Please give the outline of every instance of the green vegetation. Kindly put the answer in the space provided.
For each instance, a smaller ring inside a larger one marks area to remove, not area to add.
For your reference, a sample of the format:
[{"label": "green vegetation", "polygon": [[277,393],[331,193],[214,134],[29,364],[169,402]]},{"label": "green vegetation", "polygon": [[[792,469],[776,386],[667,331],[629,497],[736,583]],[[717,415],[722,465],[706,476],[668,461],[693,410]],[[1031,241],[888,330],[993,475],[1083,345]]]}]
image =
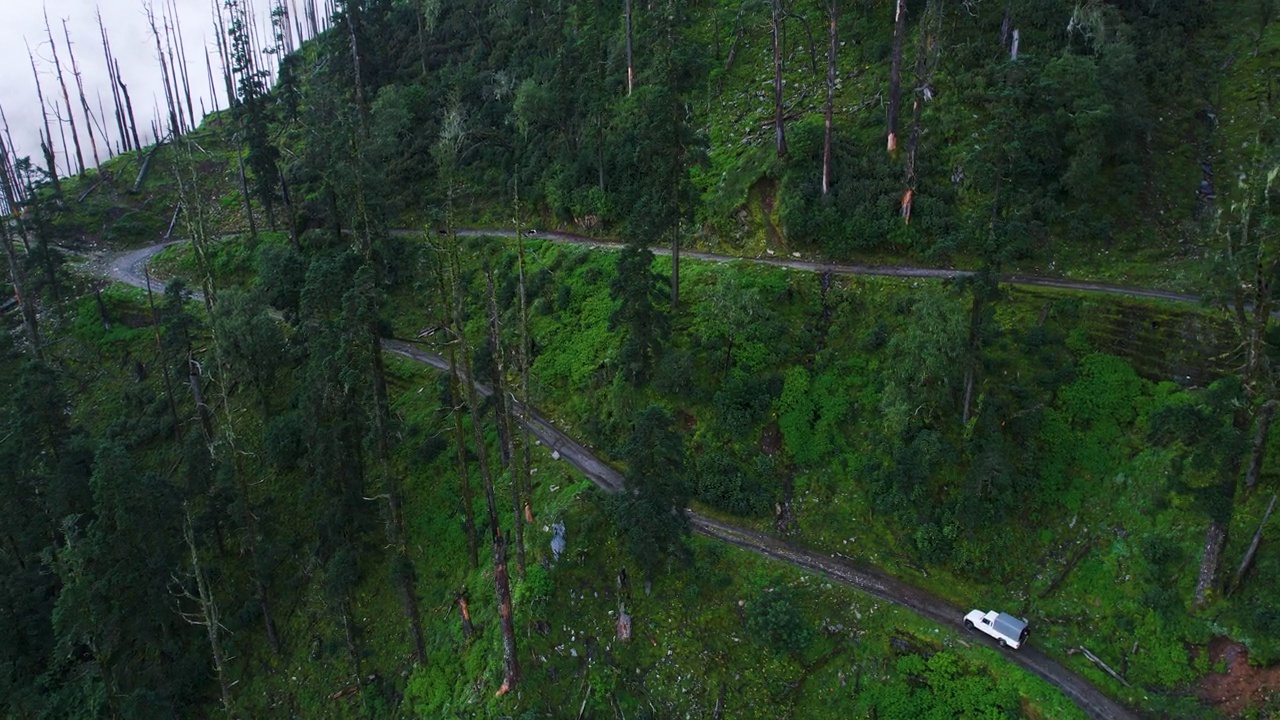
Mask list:
[{"label": "green vegetation", "polygon": [[[333,29],[283,59],[275,88],[268,88],[241,27],[231,27],[237,106],[157,149],[135,191],[140,156],[119,157],[52,193],[30,162],[15,162],[25,213],[0,226],[21,307],[0,347],[0,647],[0,694],[11,717],[805,717],[1082,717],[1061,693],[970,638],[818,577],[690,534],[683,507],[881,568],[959,606],[1002,609],[1031,619],[1032,645],[1142,714],[1190,719],[1217,712],[1197,697],[1215,636],[1243,644],[1254,664],[1280,663],[1280,562],[1271,519],[1255,556],[1251,543],[1276,489],[1274,327],[1280,140],[1267,89],[1280,45],[1272,3],[910,4],[897,31],[888,8],[823,3],[432,3],[343,1]],[[881,279],[689,259],[684,247],[740,254],[963,266],[979,271],[956,281]],[[170,237],[190,240],[158,254],[151,268],[168,286],[154,295],[67,273],[64,251],[139,248]],[[623,491],[605,495],[519,428],[523,402],[621,469]],[[1001,283],[1013,271],[1085,277],[1201,292],[1201,306]],[[463,225],[559,228],[625,239],[617,253],[523,235],[499,240],[455,232]],[[489,395],[388,350],[387,338],[411,339],[495,390]],[[829,159],[822,28],[838,9]],[[1125,679],[1121,684],[1085,658],[1085,648]]]}]

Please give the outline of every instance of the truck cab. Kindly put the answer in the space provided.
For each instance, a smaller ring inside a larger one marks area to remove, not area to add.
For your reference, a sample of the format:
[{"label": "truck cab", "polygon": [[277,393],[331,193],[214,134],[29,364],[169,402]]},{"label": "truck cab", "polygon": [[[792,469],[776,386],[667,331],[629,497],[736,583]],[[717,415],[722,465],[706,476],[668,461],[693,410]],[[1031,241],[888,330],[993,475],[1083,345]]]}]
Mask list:
[{"label": "truck cab", "polygon": [[997,640],[1001,646],[1016,649],[1026,642],[1029,632],[1028,623],[1024,620],[1005,613],[994,611],[985,612],[975,609],[967,614],[964,619],[964,626],[971,631],[978,630]]}]

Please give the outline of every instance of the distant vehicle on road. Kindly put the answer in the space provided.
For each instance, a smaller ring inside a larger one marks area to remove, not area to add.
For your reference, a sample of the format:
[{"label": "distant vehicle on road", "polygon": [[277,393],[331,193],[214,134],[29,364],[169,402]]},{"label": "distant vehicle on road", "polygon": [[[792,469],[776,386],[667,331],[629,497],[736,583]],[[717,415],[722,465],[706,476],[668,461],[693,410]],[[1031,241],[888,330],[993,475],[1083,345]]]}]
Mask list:
[{"label": "distant vehicle on road", "polygon": [[1029,633],[1028,623],[1024,619],[1020,619],[1008,614],[995,611],[984,612],[974,608],[964,618],[964,626],[971,631],[976,629],[996,639],[1002,647],[1017,649],[1025,642]]}]

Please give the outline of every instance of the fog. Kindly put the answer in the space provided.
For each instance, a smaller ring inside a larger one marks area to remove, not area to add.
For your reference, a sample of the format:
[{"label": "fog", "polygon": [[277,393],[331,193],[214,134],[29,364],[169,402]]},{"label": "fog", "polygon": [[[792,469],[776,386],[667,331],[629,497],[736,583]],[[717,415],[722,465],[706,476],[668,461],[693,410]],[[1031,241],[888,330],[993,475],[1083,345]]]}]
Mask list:
[{"label": "fog", "polygon": [[[117,148],[120,140],[114,117],[114,106],[97,19],[99,11],[113,51],[131,98],[139,134],[144,145],[154,140],[153,120],[165,131],[168,125],[163,81],[154,38],[149,28],[142,0],[45,0],[1,0],[5,27],[0,29],[0,103],[8,124],[17,157],[30,156],[34,163],[44,167],[39,138],[42,121],[36,87],[27,48],[31,50],[39,74],[55,146],[59,175],[72,173],[75,163],[70,126],[57,120],[55,114],[67,118],[66,104],[56,77],[53,55],[45,29],[45,10],[62,67],[86,166],[93,166],[93,154],[62,27],[65,20],[84,85],[85,96],[93,116],[99,156],[104,161]],[[227,103],[215,41],[214,1],[220,7],[223,0],[155,0],[151,3],[163,43],[163,12],[175,13],[186,54],[192,106],[197,120],[215,107],[225,108]],[[259,38],[271,38],[269,12],[270,0],[256,0]],[[207,51],[214,76],[212,95],[205,60]],[[186,97],[181,94],[181,103],[186,113]],[[63,153],[63,131],[68,152]]]}]

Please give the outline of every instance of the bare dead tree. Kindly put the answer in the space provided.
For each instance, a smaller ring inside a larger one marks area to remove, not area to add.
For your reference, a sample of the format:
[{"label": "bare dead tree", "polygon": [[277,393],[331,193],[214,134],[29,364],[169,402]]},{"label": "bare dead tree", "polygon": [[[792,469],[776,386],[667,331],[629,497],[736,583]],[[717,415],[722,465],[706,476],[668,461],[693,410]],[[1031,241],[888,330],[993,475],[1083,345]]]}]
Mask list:
[{"label": "bare dead tree", "polygon": [[101,163],[99,155],[94,127],[92,110],[85,95],[82,75],[79,70],[67,24],[67,18],[62,20],[65,40],[71,64],[72,73],[76,82],[81,108],[84,115],[94,161],[94,166],[98,167]]},{"label": "bare dead tree", "polygon": [[186,52],[185,45],[181,30],[180,17],[175,0],[169,0],[174,26],[175,45],[177,45],[178,61],[189,118],[191,129],[195,128],[197,123],[194,113]]},{"label": "bare dead tree", "polygon": [[[184,514],[183,535],[189,551],[190,566],[189,577],[195,581],[195,594],[188,586],[188,582],[178,576],[173,577],[179,617],[190,624],[204,627],[210,644],[215,673],[218,679],[223,707],[229,718],[235,716],[230,694],[230,685],[225,668],[225,661],[220,637],[223,627],[220,621],[220,614],[195,540],[190,507],[184,503]],[[194,602],[199,610],[193,612],[184,611],[181,606],[183,600]]]},{"label": "bare dead tree", "polygon": [[73,112],[68,90],[62,70],[57,47],[51,33],[47,12],[45,7],[44,14],[46,36],[51,49],[55,68],[55,74],[62,92],[68,115],[67,119],[70,125],[77,163],[77,173],[84,173],[85,167],[78,131]]},{"label": "bare dead tree", "polygon": [[1231,595],[1240,585],[1246,573],[1250,567],[1255,557],[1262,538],[1263,530],[1276,505],[1278,496],[1274,493],[1254,534],[1249,547],[1243,559],[1227,589],[1227,595]]},{"label": "bare dead tree", "polygon": [[100,8],[96,12],[98,25],[100,30],[100,37],[105,59],[112,96],[116,123],[118,135],[121,141],[122,152],[127,152],[133,148],[130,144],[128,127],[117,71],[117,65],[112,55],[109,39],[101,15]]},{"label": "bare dead tree", "polygon": [[136,120],[129,92],[120,75],[118,60],[115,62],[117,82],[124,98],[134,149],[141,158],[142,155],[142,147],[138,133]]},{"label": "bare dead tree", "polygon": [[52,136],[49,123],[48,110],[44,97],[41,83],[34,59],[34,54],[27,44],[27,52],[36,84],[38,99],[41,109],[43,125],[42,148],[51,184],[57,197],[62,199],[62,192],[57,169],[56,156],[52,143]]},{"label": "bare dead tree", "polygon": [[218,29],[216,40],[226,94],[229,107],[234,108],[237,104],[237,95],[231,69],[231,54],[228,45],[228,36],[221,10],[215,0],[211,0],[215,23]]},{"label": "bare dead tree", "polygon": [[162,44],[160,33],[157,27],[153,7],[150,2],[146,2],[143,7],[151,33],[155,43],[156,56],[160,64],[162,80],[168,113],[170,131],[173,137],[177,138],[182,134],[180,122],[174,100],[170,78],[170,70]]}]

